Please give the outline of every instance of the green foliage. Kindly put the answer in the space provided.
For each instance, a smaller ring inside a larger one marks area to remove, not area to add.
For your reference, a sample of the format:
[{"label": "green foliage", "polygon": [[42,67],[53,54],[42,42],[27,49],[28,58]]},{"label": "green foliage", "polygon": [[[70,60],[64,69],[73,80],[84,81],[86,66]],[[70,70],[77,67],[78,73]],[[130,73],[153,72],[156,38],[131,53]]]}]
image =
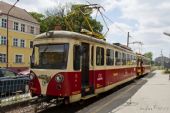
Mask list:
[{"label": "green foliage", "polygon": [[148,52],[144,54],[144,56],[152,60],[153,56],[153,53],[152,52]]},{"label": "green foliage", "polygon": [[[50,30],[54,30],[54,29],[56,25],[61,26],[62,30],[72,30],[76,32],[80,32],[82,28],[83,29],[86,29],[90,31],[92,27],[93,32],[101,33],[103,29],[103,27],[100,22],[99,22],[95,19],[93,19],[91,15],[92,13],[92,9],[89,7],[85,7],[85,5],[74,5],[68,6],[67,4],[64,6],[57,6],[56,8],[50,9],[46,11],[46,16],[42,14],[34,12],[30,12],[30,13],[40,24],[40,32],[42,33]],[[87,18],[89,25],[86,20]],[[89,23],[91,27],[90,29]],[[86,17],[86,19],[85,18]]]},{"label": "green foliage", "polygon": [[45,15],[41,14],[42,13],[33,12],[29,12],[30,14],[31,15],[39,22],[40,26],[40,33],[47,31],[48,27],[48,26]]},{"label": "green foliage", "polygon": [[69,19],[72,29],[73,27],[73,31],[79,32],[82,30],[80,29],[85,29],[91,31],[91,29],[95,32],[100,33],[103,29],[103,27],[100,22],[98,22],[95,18],[94,20],[91,16],[92,12],[92,9],[91,8],[84,5],[72,5],[71,11],[67,14],[66,18],[67,18],[68,21]]}]

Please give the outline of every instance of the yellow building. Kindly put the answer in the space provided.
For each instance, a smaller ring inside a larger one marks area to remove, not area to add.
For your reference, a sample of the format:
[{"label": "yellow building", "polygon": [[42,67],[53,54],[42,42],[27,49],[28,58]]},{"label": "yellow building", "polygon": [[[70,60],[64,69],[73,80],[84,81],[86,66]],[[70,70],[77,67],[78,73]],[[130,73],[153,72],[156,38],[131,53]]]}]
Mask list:
[{"label": "yellow building", "polygon": [[[8,54],[8,67],[13,69],[17,71],[20,71],[25,69],[29,67],[30,65],[30,57],[32,53],[33,42],[32,42],[35,36],[35,35],[39,34],[40,28],[40,26],[38,22],[25,10],[17,7],[14,7],[10,12],[9,16],[8,25],[9,30],[8,41],[9,41],[8,44],[9,49]],[[0,1],[0,67],[6,67],[7,55],[7,14],[8,10],[12,7],[10,4]]]}]

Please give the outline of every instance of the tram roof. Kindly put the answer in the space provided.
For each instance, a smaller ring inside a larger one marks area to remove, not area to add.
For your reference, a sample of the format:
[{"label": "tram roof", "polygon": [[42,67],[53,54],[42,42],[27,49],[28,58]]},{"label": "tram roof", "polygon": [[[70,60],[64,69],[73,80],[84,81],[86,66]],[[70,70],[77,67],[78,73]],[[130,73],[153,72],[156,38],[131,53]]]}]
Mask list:
[{"label": "tram roof", "polygon": [[115,48],[123,50],[128,52],[132,52],[132,50],[124,48],[118,45],[113,43],[113,44],[108,43],[105,41],[100,39],[94,38],[94,37],[83,34],[78,33],[70,31],[65,31],[61,30],[59,31],[51,31],[47,32],[37,35],[38,36],[34,39],[36,40],[47,38],[62,38],[79,39],[88,41],[93,42],[99,43],[102,44],[111,46]]}]

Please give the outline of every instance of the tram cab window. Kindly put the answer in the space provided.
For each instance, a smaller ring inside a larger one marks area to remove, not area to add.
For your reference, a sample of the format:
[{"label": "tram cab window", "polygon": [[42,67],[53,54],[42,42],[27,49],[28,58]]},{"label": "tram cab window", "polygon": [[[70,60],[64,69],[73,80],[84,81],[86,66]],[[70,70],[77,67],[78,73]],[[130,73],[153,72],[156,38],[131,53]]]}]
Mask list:
[{"label": "tram cab window", "polygon": [[69,44],[52,44],[50,45],[37,45],[35,46],[33,51],[32,60],[31,59],[32,63],[32,68],[49,69],[66,69],[67,65],[68,56]]},{"label": "tram cab window", "polygon": [[104,48],[98,47],[96,49],[96,64],[97,66],[101,66],[104,65]]},{"label": "tram cab window", "polygon": [[121,65],[122,63],[122,57],[121,52],[116,51],[115,54],[115,65]]},{"label": "tram cab window", "polygon": [[81,49],[80,45],[74,45],[73,53],[74,51],[73,56],[74,54],[73,59],[73,66],[74,70],[80,70],[80,59],[81,53]]},{"label": "tram cab window", "polygon": [[126,54],[124,53],[122,53],[122,65],[126,65]]},{"label": "tram cab window", "polygon": [[113,65],[114,65],[114,51],[110,49],[107,49],[106,54],[107,52],[106,57],[106,64],[110,66]]}]

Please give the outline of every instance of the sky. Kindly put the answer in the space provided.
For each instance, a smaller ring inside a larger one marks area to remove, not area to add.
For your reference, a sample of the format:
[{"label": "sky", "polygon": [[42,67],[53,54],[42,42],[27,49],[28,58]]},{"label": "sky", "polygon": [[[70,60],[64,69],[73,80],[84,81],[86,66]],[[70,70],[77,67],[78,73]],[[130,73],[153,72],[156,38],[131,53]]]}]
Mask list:
[{"label": "sky", "polygon": [[[161,55],[161,50],[163,54],[163,55],[169,57],[170,55],[170,37],[163,34],[163,32],[167,32],[170,33],[170,0],[87,0],[73,0],[21,0],[17,3],[16,7],[17,6],[24,9],[28,11],[31,11],[43,13],[48,9],[56,7],[60,5],[64,5],[66,3],[74,3],[78,4],[83,3],[88,4],[88,2],[93,3],[95,3],[99,4],[104,7],[105,10],[101,10],[103,11],[101,12],[113,21],[111,22],[107,20],[106,19],[109,30],[109,31],[106,36],[106,38],[107,42],[112,43],[119,43],[126,44],[127,38],[127,33],[130,32],[130,45],[129,45],[134,51],[144,53],[148,52],[152,52],[153,54],[153,58],[155,58]],[[100,15],[98,15],[97,18],[103,24],[104,28],[103,34],[104,32],[105,34],[107,28],[104,24],[103,20],[102,20]],[[0,0],[11,4],[13,4],[17,0]],[[144,45],[137,44],[139,43],[133,44],[133,42],[142,42],[143,44]]]}]

